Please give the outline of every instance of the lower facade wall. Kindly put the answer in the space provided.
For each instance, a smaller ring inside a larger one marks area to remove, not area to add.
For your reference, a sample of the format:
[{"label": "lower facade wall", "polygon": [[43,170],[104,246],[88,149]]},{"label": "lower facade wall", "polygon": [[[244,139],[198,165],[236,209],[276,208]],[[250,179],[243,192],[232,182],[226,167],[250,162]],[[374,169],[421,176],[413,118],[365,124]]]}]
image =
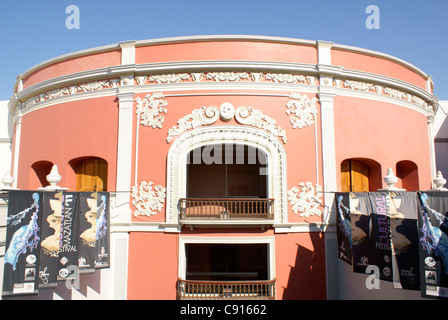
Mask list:
[{"label": "lower facade wall", "polygon": [[183,250],[179,247],[190,241],[215,242],[225,243],[226,239],[231,243],[268,241],[270,245],[270,254],[273,259],[270,263],[276,282],[276,300],[326,299],[325,258],[325,251],[322,233],[301,233],[275,234],[270,230],[264,231],[254,230],[240,233],[210,232],[198,230],[179,234],[171,233],[131,232],[129,238],[129,256],[127,294],[127,298],[131,300],[149,299],[154,300],[172,300],[177,298],[177,280],[181,276],[184,265],[182,261]]}]

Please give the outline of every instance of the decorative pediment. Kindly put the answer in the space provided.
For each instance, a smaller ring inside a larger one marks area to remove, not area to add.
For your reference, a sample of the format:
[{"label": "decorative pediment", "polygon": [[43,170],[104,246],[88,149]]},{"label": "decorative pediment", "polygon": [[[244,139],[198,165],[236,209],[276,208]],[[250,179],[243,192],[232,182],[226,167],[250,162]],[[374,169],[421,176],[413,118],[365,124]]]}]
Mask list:
[{"label": "decorative pediment", "polygon": [[284,129],[276,125],[277,121],[263,114],[261,110],[258,110],[251,107],[241,106],[235,110],[234,106],[231,103],[225,102],[218,108],[214,106],[204,107],[193,110],[192,113],[185,116],[177,121],[177,125],[172,127],[168,132],[167,142],[170,142],[174,136],[180,135],[184,132],[205,125],[210,125],[215,123],[220,118],[224,121],[228,121],[234,118],[238,123],[255,127],[262,129],[282,139],[283,143],[287,143],[286,133]]}]

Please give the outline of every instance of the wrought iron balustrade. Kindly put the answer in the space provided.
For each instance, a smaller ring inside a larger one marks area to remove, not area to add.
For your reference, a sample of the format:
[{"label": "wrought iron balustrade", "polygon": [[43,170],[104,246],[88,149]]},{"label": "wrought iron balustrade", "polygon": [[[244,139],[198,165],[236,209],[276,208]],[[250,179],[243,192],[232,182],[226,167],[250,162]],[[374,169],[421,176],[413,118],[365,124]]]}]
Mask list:
[{"label": "wrought iron balustrade", "polygon": [[180,220],[263,220],[272,220],[274,217],[273,207],[274,199],[250,198],[182,198],[180,201]]},{"label": "wrought iron balustrade", "polygon": [[178,285],[178,299],[181,300],[275,300],[275,280],[259,281],[207,281],[185,280],[179,280]]}]

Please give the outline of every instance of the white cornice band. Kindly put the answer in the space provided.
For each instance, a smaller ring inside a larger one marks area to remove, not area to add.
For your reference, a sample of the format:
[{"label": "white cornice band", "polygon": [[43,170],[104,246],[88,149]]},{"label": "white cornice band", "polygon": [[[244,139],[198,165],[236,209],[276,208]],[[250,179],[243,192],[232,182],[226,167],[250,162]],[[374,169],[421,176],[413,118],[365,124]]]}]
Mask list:
[{"label": "white cornice band", "polygon": [[[385,101],[414,109],[428,115],[433,115],[437,112],[439,103],[436,97],[425,90],[412,84],[392,78],[375,74],[345,69],[339,66],[284,63],[278,62],[232,61],[184,61],[186,62],[158,63],[138,65],[134,64],[114,66],[53,78],[31,86],[23,90],[10,99],[9,108],[12,113],[17,110],[17,105],[22,107],[22,115],[42,107],[69,101],[112,95],[116,94],[116,88],[126,86],[132,86],[135,92],[186,90],[200,90],[204,89],[225,90],[267,90],[317,92],[319,86],[334,87],[335,93]],[[404,100],[393,96],[389,99],[388,95],[363,91],[357,89],[335,86],[334,81],[358,81],[362,84],[370,84],[387,89],[391,92],[401,92],[401,96],[408,95]],[[236,77],[221,81],[211,81],[210,79],[196,80],[195,75],[208,75],[214,73],[246,73],[247,77],[240,79]],[[187,75],[188,80],[162,83],[158,81],[147,82],[149,78],[165,77],[182,73]],[[293,77],[302,77],[303,80],[288,81]],[[140,83],[140,79],[145,79],[145,83]],[[264,81],[259,81],[262,76]]]}]

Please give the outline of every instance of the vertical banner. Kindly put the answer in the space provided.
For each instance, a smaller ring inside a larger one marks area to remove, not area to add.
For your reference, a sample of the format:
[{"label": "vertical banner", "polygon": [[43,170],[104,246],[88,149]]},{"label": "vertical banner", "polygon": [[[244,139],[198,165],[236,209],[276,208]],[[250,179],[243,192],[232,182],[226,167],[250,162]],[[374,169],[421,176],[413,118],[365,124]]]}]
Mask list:
[{"label": "vertical banner", "polygon": [[350,196],[348,192],[344,192],[342,193],[335,193],[335,204],[336,216],[337,230],[338,250],[339,258],[352,265],[352,236],[351,232],[350,211]]},{"label": "vertical banner", "polygon": [[373,248],[371,238],[370,226],[371,220],[371,208],[369,193],[350,193],[350,215],[352,238],[353,271],[359,273],[365,273],[367,266],[374,263]]},{"label": "vertical banner", "polygon": [[107,268],[110,266],[110,215],[109,196],[109,192],[97,192],[97,203],[96,228],[96,244],[95,267],[96,269]]},{"label": "vertical banner", "polygon": [[58,280],[74,279],[77,275],[70,272],[71,269],[78,266],[78,258],[79,226],[79,192],[63,192],[63,199],[60,243],[59,256],[59,265]]},{"label": "vertical banner", "polygon": [[419,192],[421,208],[419,219],[420,260],[421,282],[422,296],[427,297],[448,297],[448,221],[447,217],[448,205],[448,192],[442,192],[433,191],[429,192]]},{"label": "vertical banner", "polygon": [[28,191],[21,191],[11,190],[9,193],[5,254],[4,259],[3,287],[2,296],[33,294],[38,294],[38,275],[40,244],[41,235],[40,228],[42,215],[41,211],[42,203],[42,192]]},{"label": "vertical banner", "polygon": [[390,230],[393,265],[394,281],[394,287],[411,290],[420,290],[419,252],[418,235],[418,213],[420,208],[416,192],[398,192],[394,191],[390,193]]},{"label": "vertical banner", "polygon": [[372,213],[371,217],[372,221],[372,235],[374,247],[374,251],[375,265],[380,269],[380,279],[392,282],[393,278],[392,269],[393,271],[392,260],[392,255],[390,239],[390,220],[389,216],[390,206],[390,198],[388,192],[370,192],[370,201],[372,208]]},{"label": "vertical banner", "polygon": [[39,288],[53,288],[57,287],[57,279],[59,268],[59,249],[61,233],[62,208],[63,202],[63,192],[49,192],[45,191],[43,194],[42,219],[42,228],[41,233],[42,237],[41,246],[39,270]]},{"label": "vertical banner", "polygon": [[79,273],[89,273],[94,272],[96,249],[96,235],[97,213],[97,192],[79,192],[79,209],[80,207],[79,221],[80,231],[78,245],[78,263]]}]

